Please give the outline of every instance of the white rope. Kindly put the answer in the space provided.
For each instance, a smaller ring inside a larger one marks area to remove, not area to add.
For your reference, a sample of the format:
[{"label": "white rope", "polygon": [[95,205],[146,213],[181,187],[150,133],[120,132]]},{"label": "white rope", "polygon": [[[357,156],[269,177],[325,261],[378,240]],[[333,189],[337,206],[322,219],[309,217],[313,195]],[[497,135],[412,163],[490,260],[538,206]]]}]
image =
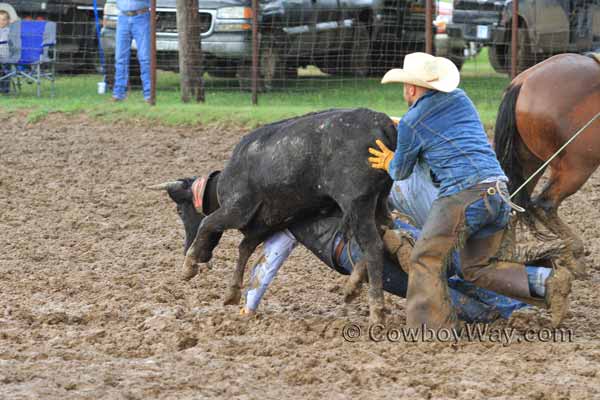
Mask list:
[{"label": "white rope", "polygon": [[600,112],[599,112],[581,128],[566,142],[537,170],[513,193],[510,196],[510,200],[519,193],[534,177],[544,170],[551,161],[565,148],[586,129],[600,116]]}]

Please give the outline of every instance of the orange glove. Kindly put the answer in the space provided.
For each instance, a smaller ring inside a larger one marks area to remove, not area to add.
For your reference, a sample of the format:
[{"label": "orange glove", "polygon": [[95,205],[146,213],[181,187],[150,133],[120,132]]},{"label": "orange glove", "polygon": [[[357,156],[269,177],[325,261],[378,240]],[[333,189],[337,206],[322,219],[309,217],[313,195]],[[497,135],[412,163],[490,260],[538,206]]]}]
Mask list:
[{"label": "orange glove", "polygon": [[369,148],[369,153],[376,157],[369,157],[368,160],[370,163],[372,168],[378,169],[382,169],[389,172],[389,165],[394,156],[394,152],[388,149],[385,145],[381,140],[377,139],[375,143],[379,147],[380,151],[373,148]]}]

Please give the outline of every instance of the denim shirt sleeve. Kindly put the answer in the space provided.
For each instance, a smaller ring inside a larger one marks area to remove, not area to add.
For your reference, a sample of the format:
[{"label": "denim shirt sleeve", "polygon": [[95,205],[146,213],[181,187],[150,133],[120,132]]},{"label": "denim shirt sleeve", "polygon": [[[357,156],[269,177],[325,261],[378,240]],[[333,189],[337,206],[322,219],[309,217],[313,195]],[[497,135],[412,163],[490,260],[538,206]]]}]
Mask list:
[{"label": "denim shirt sleeve", "polygon": [[421,149],[421,142],[415,129],[411,127],[401,119],[398,125],[397,147],[393,158],[390,163],[388,172],[393,180],[402,180],[407,178],[411,174],[416,163]]}]

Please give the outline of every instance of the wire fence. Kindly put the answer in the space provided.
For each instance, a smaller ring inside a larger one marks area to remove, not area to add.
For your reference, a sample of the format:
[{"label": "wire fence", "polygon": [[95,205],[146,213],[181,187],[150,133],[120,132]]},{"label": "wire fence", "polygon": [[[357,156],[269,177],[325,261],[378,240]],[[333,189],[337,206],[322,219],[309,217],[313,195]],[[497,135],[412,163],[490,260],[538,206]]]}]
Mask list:
[{"label": "wire fence", "polygon": [[[312,82],[333,87],[347,86],[369,79],[379,79],[389,69],[402,66],[404,56],[410,52],[431,50],[434,54],[450,58],[467,76],[483,78],[517,73],[555,54],[567,52],[583,53],[600,49],[600,0],[534,0],[515,4],[511,1],[485,0],[264,0],[258,1],[257,36],[253,41],[253,8],[250,0],[217,0],[199,4],[198,19],[206,91],[220,90],[295,91],[310,90]],[[120,13],[115,0],[11,0],[0,4],[0,9],[8,10],[12,20],[49,20],[57,22],[57,70],[59,74],[103,73],[109,87],[114,84],[117,25]],[[175,0],[156,0],[156,66],[159,71],[179,72],[179,35]],[[140,83],[140,71],[134,42],[129,66],[130,86],[137,87]],[[253,76],[253,64],[257,69],[257,75]]]}]

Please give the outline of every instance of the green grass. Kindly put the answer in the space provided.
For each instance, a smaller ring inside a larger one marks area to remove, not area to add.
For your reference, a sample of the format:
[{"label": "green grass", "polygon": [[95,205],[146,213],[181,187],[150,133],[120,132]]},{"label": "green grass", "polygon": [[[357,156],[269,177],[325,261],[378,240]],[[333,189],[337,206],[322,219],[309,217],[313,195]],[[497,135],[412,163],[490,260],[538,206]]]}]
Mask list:
[{"label": "green grass", "polygon": [[[310,68],[301,72],[301,77],[289,89],[259,94],[259,106],[251,106],[251,93],[238,91],[236,80],[221,80],[211,79],[207,80],[206,100],[204,104],[191,103],[185,104],[180,101],[177,74],[164,72],[159,73],[157,88],[157,106],[151,107],[144,103],[139,90],[135,90],[124,103],[111,103],[109,94],[99,96],[96,92],[96,83],[101,80],[100,75],[60,76],[56,84],[58,92],[54,98],[49,97],[49,84],[44,85],[41,99],[36,97],[34,86],[25,84],[21,93],[15,96],[0,96],[0,109],[8,111],[27,110],[29,120],[36,121],[53,112],[72,113],[84,112],[89,115],[107,120],[136,119],[155,120],[160,123],[182,125],[220,121],[228,121],[252,127],[264,123],[317,110],[350,107],[366,107],[400,117],[407,109],[402,97],[402,85],[381,85],[378,79],[343,79],[325,76]],[[461,86],[473,100],[486,126],[493,125],[502,93],[509,80],[505,76],[494,73],[489,65],[485,50],[475,58],[466,62],[463,69]]]}]

